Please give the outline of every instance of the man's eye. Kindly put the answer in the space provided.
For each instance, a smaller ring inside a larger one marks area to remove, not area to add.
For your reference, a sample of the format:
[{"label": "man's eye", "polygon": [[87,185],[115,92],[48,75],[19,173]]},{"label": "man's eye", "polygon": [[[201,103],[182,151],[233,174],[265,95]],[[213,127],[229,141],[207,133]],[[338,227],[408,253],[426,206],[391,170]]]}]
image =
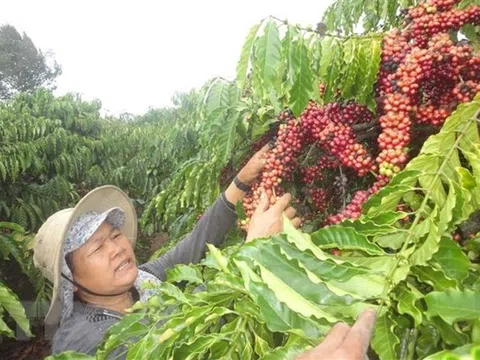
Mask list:
[{"label": "man's eye", "polygon": [[114,235],[114,239],[118,239],[116,238],[120,237],[121,233],[118,233]]}]

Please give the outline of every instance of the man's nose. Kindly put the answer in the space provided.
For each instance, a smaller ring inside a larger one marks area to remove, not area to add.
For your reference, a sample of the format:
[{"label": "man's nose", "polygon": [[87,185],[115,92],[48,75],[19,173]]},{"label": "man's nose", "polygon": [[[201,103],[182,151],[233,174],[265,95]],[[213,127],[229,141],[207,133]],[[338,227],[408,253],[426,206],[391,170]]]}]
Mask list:
[{"label": "man's nose", "polygon": [[105,243],[108,247],[108,251],[111,258],[115,258],[117,255],[122,254],[125,250],[123,246],[117,242],[112,239],[113,238],[108,238],[106,242]]}]

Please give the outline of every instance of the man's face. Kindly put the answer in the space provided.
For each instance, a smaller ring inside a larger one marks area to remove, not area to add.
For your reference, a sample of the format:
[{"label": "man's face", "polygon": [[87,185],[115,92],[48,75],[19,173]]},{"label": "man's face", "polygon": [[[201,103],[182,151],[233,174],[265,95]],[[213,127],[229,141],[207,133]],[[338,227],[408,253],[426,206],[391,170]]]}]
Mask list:
[{"label": "man's face", "polygon": [[73,252],[72,260],[74,280],[91,291],[101,294],[117,294],[128,290],[132,287],[137,275],[137,271],[136,262],[132,246],[126,236],[119,230],[104,222],[90,238],[87,242],[78,249]]}]

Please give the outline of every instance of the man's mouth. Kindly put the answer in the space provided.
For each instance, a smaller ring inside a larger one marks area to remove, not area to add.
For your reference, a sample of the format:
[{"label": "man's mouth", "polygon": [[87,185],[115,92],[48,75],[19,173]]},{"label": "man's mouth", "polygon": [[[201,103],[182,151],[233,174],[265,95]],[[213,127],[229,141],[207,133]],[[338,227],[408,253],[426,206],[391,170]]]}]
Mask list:
[{"label": "man's mouth", "polygon": [[129,267],[130,263],[131,265],[131,261],[132,260],[128,259],[124,261],[114,270],[117,271],[121,271]]}]

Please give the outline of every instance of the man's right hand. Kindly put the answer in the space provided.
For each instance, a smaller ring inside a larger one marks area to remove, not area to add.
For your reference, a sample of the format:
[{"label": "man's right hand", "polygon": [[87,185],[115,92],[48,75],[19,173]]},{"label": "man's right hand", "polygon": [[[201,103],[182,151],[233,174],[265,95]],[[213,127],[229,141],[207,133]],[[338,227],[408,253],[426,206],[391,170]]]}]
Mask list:
[{"label": "man's right hand", "polygon": [[376,315],[375,310],[365,310],[358,318],[354,325],[350,328],[347,324],[339,323],[334,326],[325,338],[319,345],[308,352],[297,357],[296,360],[364,360],[367,352],[375,323]]},{"label": "man's right hand", "polygon": [[257,238],[261,238],[270,237],[279,233],[283,230],[283,214],[292,221],[292,223],[295,227],[299,227],[302,221],[297,217],[295,217],[296,211],[293,207],[289,207],[289,203],[291,199],[291,195],[288,193],[277,199],[275,204],[269,208],[270,202],[266,194],[263,192],[259,203],[249,223],[246,241],[248,242]]}]

